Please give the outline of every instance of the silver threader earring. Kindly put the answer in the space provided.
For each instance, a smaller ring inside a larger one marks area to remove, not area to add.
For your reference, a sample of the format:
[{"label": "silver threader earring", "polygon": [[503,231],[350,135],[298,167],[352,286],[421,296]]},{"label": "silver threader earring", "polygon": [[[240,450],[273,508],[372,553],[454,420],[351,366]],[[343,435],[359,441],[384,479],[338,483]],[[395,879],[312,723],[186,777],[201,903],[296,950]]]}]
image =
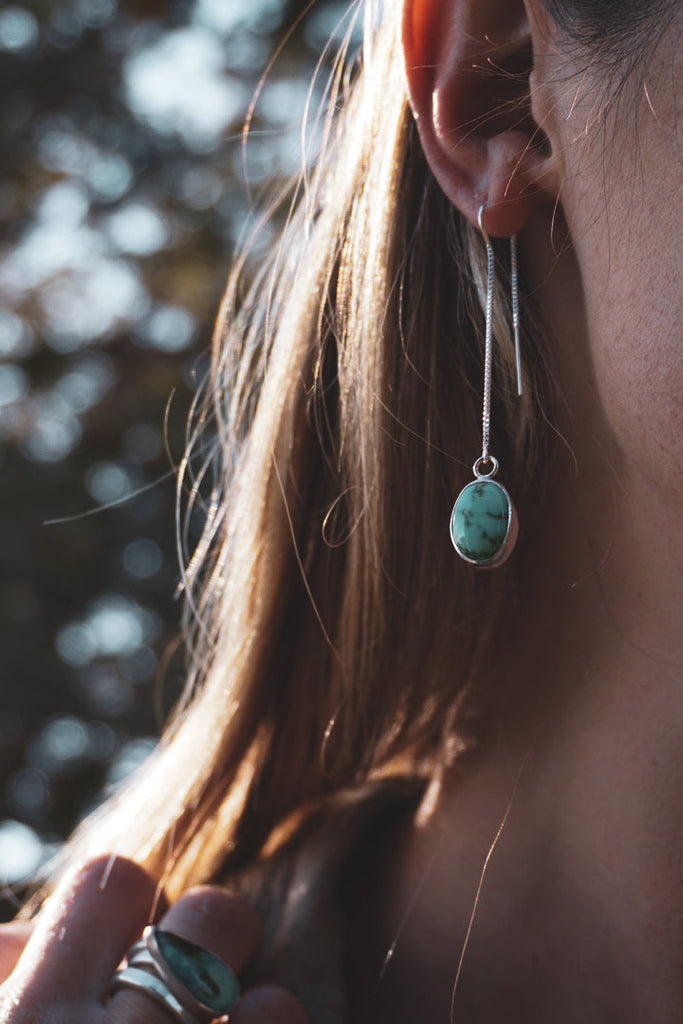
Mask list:
[{"label": "silver threader earring", "polygon": [[[457,553],[467,562],[475,567],[492,568],[501,565],[510,555],[517,539],[518,525],[516,510],[506,489],[493,478],[498,474],[499,462],[489,451],[490,431],[493,333],[492,329],[495,270],[494,251],[483,221],[485,206],[479,209],[478,221],[487,249],[486,322],[482,438],[482,453],[473,466],[474,480],[465,486],[457,498],[450,518],[450,536]],[[518,395],[522,394],[520,345],[517,241],[515,235],[511,239],[511,279],[513,326],[515,345]]]}]

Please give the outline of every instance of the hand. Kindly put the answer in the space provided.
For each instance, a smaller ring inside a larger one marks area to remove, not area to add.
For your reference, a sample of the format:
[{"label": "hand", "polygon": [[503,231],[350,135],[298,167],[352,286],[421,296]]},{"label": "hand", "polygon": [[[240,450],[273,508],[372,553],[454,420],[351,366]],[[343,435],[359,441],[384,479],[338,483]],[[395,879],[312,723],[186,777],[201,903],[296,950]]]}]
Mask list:
[{"label": "hand", "polygon": [[6,980],[13,970],[33,930],[33,924],[29,921],[15,921],[0,925],[0,984]]},{"label": "hand", "polygon": [[[149,921],[156,890],[155,882],[140,866],[122,858],[99,858],[65,879],[41,916],[11,974],[0,988],[0,1024],[175,1024],[172,1014],[144,993],[122,988],[109,998],[111,978],[130,947]],[[207,885],[190,891],[162,914],[159,925],[209,949],[239,972],[258,948],[261,924],[245,900]],[[306,1024],[306,1015],[298,1000],[278,986],[260,985],[245,992],[230,1017],[230,1024]],[[0,943],[0,956],[7,942],[7,961],[12,961],[25,937],[25,928],[10,939],[10,930]]]}]

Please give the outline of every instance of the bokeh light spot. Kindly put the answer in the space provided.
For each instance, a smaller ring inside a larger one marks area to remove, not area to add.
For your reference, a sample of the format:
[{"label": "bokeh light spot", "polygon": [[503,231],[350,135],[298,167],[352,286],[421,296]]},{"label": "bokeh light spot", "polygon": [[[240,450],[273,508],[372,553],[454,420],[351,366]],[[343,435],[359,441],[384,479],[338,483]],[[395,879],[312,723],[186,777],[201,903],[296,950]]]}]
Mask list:
[{"label": "bokeh light spot", "polygon": [[11,776],[9,783],[9,791],[12,802],[18,813],[39,814],[48,804],[50,796],[49,782],[44,772],[34,767],[20,769]]},{"label": "bokeh light spot", "polygon": [[179,134],[189,148],[199,151],[214,147],[222,133],[244,110],[245,92],[243,84],[225,75],[225,56],[219,38],[200,26],[188,26],[162,35],[152,43],[130,54],[123,65],[127,99],[131,110],[160,134]]},{"label": "bokeh light spot", "polygon": [[147,203],[135,202],[121,207],[106,220],[105,229],[111,242],[120,252],[140,256],[148,256],[160,250],[168,242],[170,235],[168,221],[154,208]]},{"label": "bokeh light spot", "polygon": [[29,412],[30,424],[20,446],[24,454],[33,461],[42,462],[52,462],[59,461],[71,452],[81,440],[82,434],[81,424],[66,400],[56,392],[36,394],[31,399]]},{"label": "bokeh light spot", "polygon": [[222,34],[231,35],[241,29],[247,28],[267,34],[273,31],[281,23],[283,12],[282,0],[250,0],[249,4],[241,0],[198,0],[194,13],[194,21]]},{"label": "bokeh light spot", "polygon": [[57,773],[81,761],[87,753],[89,740],[87,725],[75,716],[65,715],[54,719],[46,724],[30,746],[29,753],[30,760],[44,769],[50,774]]},{"label": "bokeh light spot", "polygon": [[29,325],[19,316],[12,312],[0,310],[0,358],[12,357],[17,358],[30,354],[35,349],[35,336]]},{"label": "bokeh light spot", "polygon": [[117,501],[133,492],[136,485],[129,471],[116,463],[105,462],[94,465],[88,472],[86,479],[86,487],[93,498],[100,504],[106,504]]},{"label": "bokeh light spot", "polygon": [[24,7],[16,6],[9,6],[0,12],[0,50],[11,51],[18,53],[28,50],[37,43],[39,36],[39,25],[34,15]]},{"label": "bokeh light spot", "polygon": [[55,387],[56,392],[65,398],[75,413],[83,413],[97,404],[115,383],[117,378],[113,361],[103,354],[92,353],[84,358],[60,378]]},{"label": "bokeh light spot", "polygon": [[213,207],[219,200],[222,194],[224,185],[221,176],[215,171],[207,167],[198,166],[190,169],[183,175],[180,192],[181,197],[192,209],[203,210]]},{"label": "bokeh light spot", "polygon": [[194,339],[196,328],[195,320],[187,310],[181,307],[169,305],[159,305],[139,327],[136,333],[139,338],[158,349],[171,353],[181,351],[189,346]]},{"label": "bokeh light spot", "polygon": [[161,569],[163,565],[163,554],[158,544],[150,538],[138,538],[126,545],[123,552],[123,565],[128,574],[137,579],[146,580],[156,575]]},{"label": "bokeh light spot", "polygon": [[19,367],[12,364],[0,365],[0,406],[8,405],[20,401],[28,392],[30,383],[28,376],[24,370]]},{"label": "bokeh light spot", "polygon": [[34,874],[46,858],[47,848],[35,831],[23,823],[13,820],[0,821],[0,885],[13,885],[27,879]]},{"label": "bokeh light spot", "polygon": [[80,667],[89,663],[96,655],[98,651],[96,638],[92,630],[86,623],[72,622],[63,627],[57,635],[56,644],[57,651],[60,657],[65,663],[74,667]]}]

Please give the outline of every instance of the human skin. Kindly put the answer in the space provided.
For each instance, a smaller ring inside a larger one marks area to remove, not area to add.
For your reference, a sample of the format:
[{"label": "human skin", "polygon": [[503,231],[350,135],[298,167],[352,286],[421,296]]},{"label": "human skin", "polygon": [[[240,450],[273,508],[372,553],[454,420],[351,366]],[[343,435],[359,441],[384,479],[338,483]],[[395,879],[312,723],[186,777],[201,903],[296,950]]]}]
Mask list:
[{"label": "human skin", "polygon": [[[454,985],[454,1019],[473,1024],[577,1024],[679,1024],[683,1014],[683,881],[680,870],[683,821],[680,739],[683,718],[681,592],[683,477],[679,450],[681,365],[679,252],[682,214],[674,62],[679,59],[680,14],[644,70],[644,82],[628,82],[621,100],[599,118],[611,86],[546,23],[540,3],[513,0],[406,0],[405,47],[411,97],[425,153],[445,193],[473,224],[484,202],[486,228],[497,237],[519,232],[524,279],[551,328],[567,447],[519,589],[482,675],[499,682],[480,748],[447,776],[436,810],[423,827],[403,822],[369,839],[349,873],[349,966],[353,1024],[447,1024]],[[6,992],[30,1007],[61,990],[67,967],[93,950],[60,949],[53,932],[42,932]],[[103,985],[149,906],[149,882],[143,900],[103,900],[102,931],[121,935],[117,950],[92,968]],[[62,1019],[156,1023],[151,1005],[128,993],[117,996],[119,1017],[102,1008],[83,977],[85,1014]],[[531,41],[534,61],[525,88],[494,70]],[[297,1024],[302,1011],[278,990],[272,1024]],[[77,931],[95,911],[79,889],[70,905]],[[245,1000],[230,1024],[267,1020]],[[508,119],[486,106],[508,96],[516,101]],[[482,869],[492,848],[471,932],[466,938]],[[239,905],[228,902],[220,911],[229,933]],[[0,1021],[43,1023],[38,1011]],[[249,955],[248,945],[225,957],[238,964]],[[531,144],[537,128],[545,134],[544,146]],[[382,963],[395,943],[395,953],[382,974]],[[475,69],[490,58],[485,79]]]},{"label": "human skin", "polygon": [[[352,949],[349,971],[359,977],[353,1024],[451,1020],[483,1024],[510,1022],[677,1024],[683,1017],[683,777],[680,752],[683,721],[682,650],[683,480],[680,446],[682,192],[678,149],[681,7],[646,67],[625,84],[615,103],[607,103],[618,83],[590,68],[590,56],[568,45],[535,0],[405,0],[404,38],[411,99],[425,153],[444,192],[474,225],[483,202],[487,231],[502,238],[517,230],[524,280],[549,325],[562,401],[563,447],[545,515],[525,556],[524,577],[504,618],[481,679],[494,686],[481,747],[449,772],[435,811],[422,827],[405,822],[373,838],[349,877],[349,897],[356,897],[349,934],[364,937]],[[534,51],[525,90],[501,72],[531,42]],[[509,101],[508,117],[485,104]],[[475,915],[475,895],[490,851]]]},{"label": "human skin", "polygon": [[[169,1013],[143,994],[122,988],[109,1000],[108,993],[111,978],[128,949],[158,907],[158,925],[210,949],[239,972],[258,949],[261,925],[245,899],[206,885],[191,890],[170,907],[166,907],[153,879],[140,866],[123,858],[100,858],[65,877],[50,907],[35,926],[7,926],[0,935],[0,965],[8,977],[0,988],[0,1021],[4,1024],[153,1024],[169,1024]],[[230,1016],[231,1024],[306,1024],[306,1015],[297,1000],[278,986],[260,985],[246,992]]]}]

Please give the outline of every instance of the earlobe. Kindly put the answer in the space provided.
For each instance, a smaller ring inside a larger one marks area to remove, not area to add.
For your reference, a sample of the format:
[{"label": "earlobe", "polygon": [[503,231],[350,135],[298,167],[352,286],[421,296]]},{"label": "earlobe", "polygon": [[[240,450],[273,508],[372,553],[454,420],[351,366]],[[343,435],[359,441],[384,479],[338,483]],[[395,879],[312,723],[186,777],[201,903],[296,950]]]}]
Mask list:
[{"label": "earlobe", "polygon": [[554,157],[540,126],[533,121],[529,79],[533,70],[532,36],[524,0],[405,0],[403,15],[403,43],[409,94],[425,154],[437,181],[455,206],[475,225],[479,208],[486,205],[486,228],[492,236],[505,237],[517,234],[537,206],[555,200],[558,188]]}]

